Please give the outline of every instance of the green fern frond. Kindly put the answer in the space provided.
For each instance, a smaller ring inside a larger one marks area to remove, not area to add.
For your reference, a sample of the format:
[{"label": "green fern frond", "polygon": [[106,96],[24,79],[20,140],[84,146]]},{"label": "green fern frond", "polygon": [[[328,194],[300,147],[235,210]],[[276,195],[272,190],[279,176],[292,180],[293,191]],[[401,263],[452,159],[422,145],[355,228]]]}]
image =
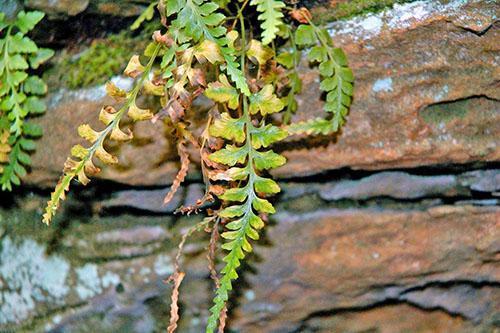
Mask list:
[{"label": "green fern frond", "polygon": [[333,125],[332,121],[322,118],[316,118],[301,122],[293,123],[286,127],[287,132],[291,135],[298,135],[302,134],[309,135],[327,135],[334,132]]},{"label": "green fern frond", "polygon": [[31,159],[29,153],[35,149],[34,138],[41,136],[42,132],[40,126],[25,121],[29,117],[36,116],[45,112],[46,106],[39,96],[47,94],[47,85],[37,75],[29,76],[27,72],[30,69],[36,69],[43,63],[53,56],[54,52],[50,49],[40,48],[29,38],[24,35],[34,28],[45,15],[39,11],[27,12],[21,11],[13,22],[8,24],[4,20],[4,16],[0,14],[0,30],[7,28],[4,36],[0,41],[0,52],[2,56],[0,63],[0,131],[2,135],[4,148],[0,152],[0,183],[3,190],[12,190],[12,185],[19,185],[21,180],[27,173],[26,168],[31,165]]},{"label": "green fern frond", "polygon": [[272,42],[276,37],[280,29],[280,26],[283,25],[283,19],[284,15],[282,12],[283,8],[285,8],[285,4],[283,1],[275,0],[252,0],[250,4],[256,6],[257,10],[261,13],[258,17],[259,20],[263,22],[261,23],[262,33],[261,32],[262,39],[262,43],[266,45]]},{"label": "green fern frond", "polygon": [[[243,103],[243,117],[235,119],[226,114],[211,127],[210,131],[211,135],[231,140],[241,146],[229,144],[223,149],[214,153],[209,157],[212,161],[232,167],[227,172],[228,177],[238,181],[239,186],[227,189],[219,198],[225,202],[225,208],[219,212],[218,216],[227,220],[226,231],[221,236],[227,241],[221,247],[230,252],[224,257],[225,267],[221,270],[222,275],[208,322],[206,332],[212,333],[217,326],[220,313],[228,299],[228,294],[232,289],[232,281],[238,277],[237,270],[246,254],[253,250],[249,240],[256,240],[260,237],[258,231],[265,226],[259,214],[271,214],[275,212],[274,206],[264,197],[280,191],[279,187],[272,179],[261,176],[260,172],[281,166],[286,162],[285,158],[269,149],[263,149],[280,140],[284,139],[288,134],[281,129],[270,124],[257,127],[252,124],[251,114],[258,113],[262,116],[267,114],[281,111],[284,107],[272,92],[272,86],[265,86],[261,91],[251,96],[249,106],[246,97]],[[243,136],[237,135],[240,130]],[[263,101],[272,101],[268,103]]]},{"label": "green fern frond", "polygon": [[319,64],[318,68],[320,73],[321,79],[320,90],[327,92],[326,101],[324,107],[325,111],[332,114],[331,120],[332,122],[331,131],[337,132],[344,123],[352,100],[354,76],[351,69],[348,66],[347,58],[342,49],[334,47],[327,29],[320,29],[312,24],[309,25],[301,25],[296,29],[295,39],[298,45],[302,47],[312,47],[308,54],[309,61]]}]

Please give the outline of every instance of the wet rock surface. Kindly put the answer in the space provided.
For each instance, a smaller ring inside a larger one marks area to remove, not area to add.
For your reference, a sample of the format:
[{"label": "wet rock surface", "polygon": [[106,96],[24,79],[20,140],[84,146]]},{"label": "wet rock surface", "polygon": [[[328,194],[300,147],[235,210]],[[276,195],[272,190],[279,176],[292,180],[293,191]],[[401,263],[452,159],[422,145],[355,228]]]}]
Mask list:
[{"label": "wet rock surface", "polygon": [[[430,332],[487,333],[499,331],[500,285],[500,200],[499,139],[498,5],[493,1],[417,1],[382,12],[331,24],[336,43],[345,47],[356,75],[357,92],[347,125],[339,136],[287,142],[275,147],[286,154],[290,163],[276,172],[283,190],[276,198],[277,211],[242,271],[231,309],[230,329],[235,332]],[[70,147],[77,142],[76,129],[79,124],[95,120],[102,103],[108,103],[102,86],[75,90],[57,90],[48,97],[49,112],[37,121],[47,129],[34,158],[33,172],[28,179],[29,189],[0,196],[0,332],[160,332],[167,327],[171,287],[162,281],[173,271],[172,259],[182,234],[202,216],[182,217],[173,213],[178,205],[190,205],[203,194],[203,186],[195,166],[188,182],[169,205],[160,205],[179,164],[167,129],[160,124],[134,124],[135,140],[129,145],[108,148],[121,156],[118,168],[106,168],[99,179],[84,189],[76,187],[52,227],[48,228],[39,222],[48,193],[41,189],[54,185]],[[181,319],[179,332],[203,332],[213,291],[206,260],[207,233],[194,234],[187,244],[182,264],[187,274],[181,289]],[[303,64],[304,90],[296,120],[321,115],[316,73]],[[71,1],[72,7],[87,3],[85,12],[113,4],[114,0]],[[69,15],[69,9],[54,9],[53,15]],[[124,2],[123,11],[130,5],[143,6],[142,1]],[[130,81],[114,78],[119,86],[131,85]],[[67,3],[29,0],[41,4]]]}]

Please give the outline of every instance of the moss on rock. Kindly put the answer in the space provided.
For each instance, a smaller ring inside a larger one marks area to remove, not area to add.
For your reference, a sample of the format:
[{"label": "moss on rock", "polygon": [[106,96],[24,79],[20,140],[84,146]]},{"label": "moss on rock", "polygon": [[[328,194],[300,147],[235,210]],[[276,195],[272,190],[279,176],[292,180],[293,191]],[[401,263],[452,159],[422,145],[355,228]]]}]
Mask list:
[{"label": "moss on rock", "polygon": [[413,2],[417,0],[342,0],[338,1],[331,1],[331,6],[317,6],[311,9],[317,23],[326,23],[342,19],[346,19],[365,14],[379,12],[396,4]]}]

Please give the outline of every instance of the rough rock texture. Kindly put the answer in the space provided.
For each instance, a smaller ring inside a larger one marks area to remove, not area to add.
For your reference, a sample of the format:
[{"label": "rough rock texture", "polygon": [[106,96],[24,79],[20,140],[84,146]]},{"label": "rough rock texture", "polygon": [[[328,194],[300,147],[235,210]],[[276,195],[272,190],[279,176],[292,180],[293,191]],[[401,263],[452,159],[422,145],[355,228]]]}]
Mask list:
[{"label": "rough rock texture", "polygon": [[[283,144],[276,148],[284,151],[290,162],[275,172],[276,176],[283,178],[315,174],[344,167],[356,169],[381,169],[451,163],[462,163],[499,160],[498,138],[500,134],[498,49],[499,25],[495,22],[500,10],[492,1],[455,1],[443,5],[436,1],[421,1],[395,7],[382,13],[335,23],[331,30],[337,44],[345,48],[356,77],[355,96],[347,124],[339,136],[328,138],[318,138]],[[32,184],[47,185],[55,183],[65,159],[64,152],[77,142],[76,127],[83,122],[94,121],[101,106],[109,101],[103,98],[104,91],[102,87],[73,91],[59,91],[48,97],[50,107],[46,115],[39,120],[42,125],[51,125],[51,131],[41,139],[40,148],[34,157],[33,172],[27,181]],[[100,177],[134,185],[169,184],[178,166],[175,150],[169,140],[160,136],[167,131],[158,124],[138,124],[138,140],[122,148],[120,166],[107,169]],[[314,117],[322,114],[317,74],[304,65],[302,69],[305,90],[300,98],[300,106],[296,120]]]},{"label": "rough rock texture", "polygon": [[[348,188],[365,188],[374,175],[358,180],[343,180],[324,183],[288,183],[278,203],[278,212],[243,272],[237,290],[230,327],[237,332],[359,332],[371,330],[385,332],[492,332],[498,323],[497,313],[500,306],[500,273],[498,254],[500,250],[500,209],[490,202],[499,186],[482,191],[482,205],[462,201],[476,197],[473,192],[448,190],[443,198],[447,204],[434,197],[435,192],[430,192],[411,202],[411,192],[399,191],[399,199],[387,199],[385,191],[366,200],[322,199],[322,192],[350,181]],[[17,197],[12,208],[0,210],[0,331],[11,329],[21,332],[79,332],[93,330],[108,332],[154,332],[165,329],[170,289],[162,282],[173,270],[171,257],[176,249],[179,234],[199,218],[179,218],[166,213],[158,217],[158,210],[149,211],[143,202],[155,197],[157,191],[139,190],[135,196],[120,194],[111,200],[90,191],[71,198],[52,229],[40,225],[40,207],[45,198],[31,195]],[[188,272],[181,291],[183,310],[180,332],[201,332],[208,313],[211,291],[204,250],[207,244],[206,235],[197,235],[189,241],[183,266]],[[490,181],[492,176],[481,170],[476,170],[473,184]],[[193,189],[180,189],[179,203],[190,202]],[[111,215],[101,210],[101,217],[87,215],[97,207],[115,207]],[[390,173],[374,174],[388,183],[394,175]],[[464,179],[470,174],[435,177]],[[299,194],[300,187],[309,191]]]}]

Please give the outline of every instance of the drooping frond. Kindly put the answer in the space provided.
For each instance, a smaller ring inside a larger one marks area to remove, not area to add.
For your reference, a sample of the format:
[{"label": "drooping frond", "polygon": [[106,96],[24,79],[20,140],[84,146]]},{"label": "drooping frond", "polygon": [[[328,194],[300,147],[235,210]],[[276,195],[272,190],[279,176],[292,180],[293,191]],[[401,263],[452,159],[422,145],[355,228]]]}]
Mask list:
[{"label": "drooping frond", "polygon": [[261,35],[263,44],[267,45],[273,41],[276,37],[280,29],[280,26],[283,25],[283,19],[284,15],[282,11],[286,4],[282,1],[276,0],[252,0],[251,3],[252,5],[256,6],[257,10],[261,13],[258,18],[261,22],[261,27],[262,31]]},{"label": "drooping frond", "polygon": [[35,148],[34,139],[42,135],[42,130],[39,126],[26,120],[27,118],[45,113],[46,107],[40,96],[47,94],[47,87],[41,78],[35,75],[28,75],[29,69],[36,69],[43,63],[53,56],[54,51],[44,48],[40,48],[25,34],[32,30],[45,15],[37,11],[29,12],[20,11],[14,21],[7,23],[4,19],[4,14],[0,12],[0,31],[4,30],[3,37],[0,41],[0,52],[2,56],[0,63],[0,131],[2,141],[0,145],[0,183],[2,190],[12,190],[12,185],[20,185],[20,181],[27,173],[26,168],[31,165],[31,159],[29,155]]},{"label": "drooping frond", "polygon": [[[249,97],[250,104],[244,99],[244,114],[239,120],[223,114],[220,120],[216,120],[210,131],[211,135],[231,140],[233,144],[228,143],[225,148],[219,150],[210,155],[211,161],[231,167],[225,172],[226,178],[239,185],[228,188],[219,198],[225,202],[225,207],[217,215],[226,220],[225,228],[228,230],[221,235],[226,241],[221,247],[229,253],[224,258],[225,266],[221,272],[220,284],[217,290],[206,331],[211,333],[216,329],[221,311],[224,309],[229,293],[232,289],[232,281],[238,277],[237,270],[246,253],[253,251],[249,240],[256,240],[260,237],[258,231],[265,226],[259,214],[271,214],[275,212],[274,207],[265,197],[276,193],[280,191],[279,186],[271,179],[261,175],[262,171],[269,170],[285,164],[285,158],[269,149],[269,145],[286,137],[286,132],[273,125],[255,126],[252,122],[252,114],[258,114],[262,116],[281,111],[284,106],[281,102],[272,92],[272,86],[266,86],[258,92]],[[242,132],[243,136],[235,135]]]},{"label": "drooping frond", "polygon": [[108,138],[112,140],[121,142],[130,140],[133,136],[130,131],[123,131],[120,127],[120,122],[124,115],[128,115],[134,121],[146,120],[150,119],[154,116],[150,110],[139,108],[136,103],[136,99],[140,91],[149,75],[155,60],[162,46],[160,43],[156,43],[154,50],[146,67],[140,64],[138,56],[133,56],[125,70],[125,74],[131,77],[139,77],[131,91],[127,92],[120,89],[110,82],[107,85],[107,93],[112,97],[122,102],[122,107],[118,110],[111,106],[107,106],[102,108],[99,114],[99,119],[105,126],[104,130],[98,131],[93,129],[87,124],[81,125],[78,129],[78,135],[89,142],[90,147],[86,148],[80,145],[74,146],[71,151],[72,158],[68,158],[65,167],[63,175],[51,196],[51,198],[47,205],[43,219],[44,223],[49,224],[51,221],[61,202],[65,197],[65,193],[68,189],[72,180],[76,177],[79,182],[85,185],[90,181],[86,174],[93,175],[100,171],[93,163],[94,156],[106,164],[116,164],[119,160],[104,149],[104,141]]},{"label": "drooping frond", "polygon": [[[318,67],[321,78],[320,89],[326,93],[326,101],[324,107],[325,111],[332,114],[330,132],[337,132],[344,123],[352,100],[354,76],[351,69],[348,66],[347,58],[342,49],[334,47],[330,35],[326,29],[321,29],[311,24],[309,25],[301,25],[296,29],[295,38],[297,44],[302,47],[311,47],[308,56],[309,61],[320,64]],[[293,130],[297,131],[304,127],[304,133],[314,134],[319,133],[325,134],[324,122],[312,121],[307,124],[290,127]]]}]

